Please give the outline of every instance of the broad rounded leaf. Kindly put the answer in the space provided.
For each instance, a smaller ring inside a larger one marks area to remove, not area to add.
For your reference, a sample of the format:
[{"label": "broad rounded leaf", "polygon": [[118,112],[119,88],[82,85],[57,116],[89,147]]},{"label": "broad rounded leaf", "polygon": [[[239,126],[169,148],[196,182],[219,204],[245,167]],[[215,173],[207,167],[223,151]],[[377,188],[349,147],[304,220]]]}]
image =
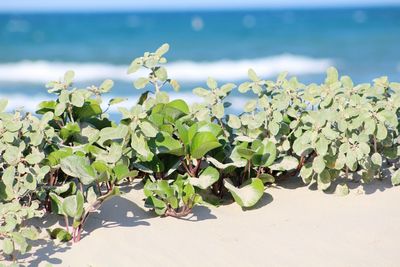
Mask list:
[{"label": "broad rounded leaf", "polygon": [[96,179],[93,168],[92,168],[87,160],[83,157],[73,155],[68,157],[60,159],[60,166],[63,172],[68,175],[72,177],[78,178],[83,184],[87,185],[91,183]]},{"label": "broad rounded leaf", "polygon": [[393,174],[391,178],[392,185],[395,186],[400,184],[400,170],[398,170],[394,173]]},{"label": "broad rounded leaf", "polygon": [[149,82],[149,80],[147,78],[141,77],[137,79],[136,79],[134,83],[135,88],[139,89],[143,89]]},{"label": "broad rounded leaf", "polygon": [[260,79],[257,75],[254,70],[250,68],[248,71],[248,75],[249,79],[250,79],[255,82],[259,81]]},{"label": "broad rounded leaf", "polygon": [[213,167],[208,166],[201,174],[200,174],[198,178],[194,177],[190,177],[189,180],[189,181],[192,185],[201,189],[206,189],[219,180],[219,171]]},{"label": "broad rounded leaf", "polygon": [[104,93],[109,92],[112,87],[114,86],[114,82],[112,80],[108,79],[106,80],[101,84],[99,88],[103,94]]},{"label": "broad rounded leaf", "polygon": [[378,153],[374,153],[371,157],[372,162],[376,165],[381,166],[382,166],[382,156]]},{"label": "broad rounded leaf", "polygon": [[251,112],[256,108],[257,104],[257,100],[250,100],[245,104],[244,111],[247,112]]},{"label": "broad rounded leaf", "polygon": [[321,173],[325,168],[326,167],[325,162],[322,156],[319,156],[315,157],[312,164],[313,170],[317,173]]},{"label": "broad rounded leaf", "polygon": [[269,167],[271,170],[282,171],[288,171],[296,169],[298,165],[298,159],[292,156],[286,156],[282,158],[279,158],[276,162],[269,166]]},{"label": "broad rounded leaf", "polygon": [[232,195],[236,202],[242,207],[250,207],[256,204],[264,194],[264,185],[261,179],[257,178],[253,178],[247,181],[249,182],[244,184],[239,188],[235,187],[230,179],[224,179],[224,185],[229,191]]},{"label": "broad rounded leaf", "polygon": [[14,251],[14,244],[10,238],[5,238],[2,242],[3,246],[2,249],[5,254],[11,255]]},{"label": "broad rounded leaf", "polygon": [[350,192],[348,187],[347,184],[341,184],[337,185],[337,186],[335,190],[335,194],[342,196],[345,196],[349,194],[349,192]]},{"label": "broad rounded leaf", "polygon": [[219,143],[217,138],[210,132],[199,132],[194,135],[194,136],[192,140],[190,149],[191,155],[194,158],[199,159],[201,158],[211,150],[221,146],[221,144]]},{"label": "broad rounded leaf", "polygon": [[230,127],[234,129],[239,129],[241,126],[241,122],[238,116],[234,115],[229,115],[228,123],[229,127]]}]

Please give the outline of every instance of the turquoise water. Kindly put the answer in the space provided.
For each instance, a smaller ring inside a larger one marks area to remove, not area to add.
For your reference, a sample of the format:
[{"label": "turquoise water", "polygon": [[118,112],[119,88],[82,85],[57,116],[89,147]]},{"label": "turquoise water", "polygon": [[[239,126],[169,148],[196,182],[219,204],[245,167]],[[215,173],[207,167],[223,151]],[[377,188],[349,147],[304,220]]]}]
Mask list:
[{"label": "turquoise water", "polygon": [[0,14],[0,95],[11,98],[12,107],[23,106],[29,110],[37,99],[45,97],[46,91],[43,86],[46,81],[59,78],[63,72],[71,68],[76,70],[78,86],[87,86],[106,78],[114,79],[116,84],[112,95],[135,97],[139,92],[131,88],[133,78],[125,74],[126,67],[134,57],[139,56],[145,51],[155,49],[164,42],[170,43],[172,51],[168,52],[170,76],[181,81],[183,88],[180,96],[189,98],[188,92],[195,86],[203,84],[208,75],[224,81],[240,82],[245,79],[247,68],[251,66],[265,78],[271,78],[281,71],[288,70],[290,74],[297,75],[304,81],[322,81],[325,69],[332,64],[344,74],[350,75],[356,82],[365,82],[382,75],[388,75],[390,79],[398,81],[400,72],[400,8],[381,8],[324,9],[300,10],[219,11],[151,13],[41,14]]}]

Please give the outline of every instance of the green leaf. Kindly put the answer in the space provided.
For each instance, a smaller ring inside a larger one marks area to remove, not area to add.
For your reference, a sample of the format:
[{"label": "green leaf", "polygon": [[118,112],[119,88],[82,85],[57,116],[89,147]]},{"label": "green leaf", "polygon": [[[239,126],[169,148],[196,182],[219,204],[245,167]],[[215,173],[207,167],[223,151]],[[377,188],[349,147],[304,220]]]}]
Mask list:
[{"label": "green leaf", "polygon": [[250,160],[253,156],[255,153],[256,152],[252,150],[244,147],[238,147],[237,149],[237,153],[243,158],[247,160]]},{"label": "green leaf", "polygon": [[160,91],[158,93],[157,91],[155,95],[156,97],[156,101],[157,103],[161,103],[165,104],[169,102],[169,96],[166,92]]},{"label": "green leaf", "polygon": [[320,174],[325,168],[326,167],[325,162],[322,156],[318,156],[314,158],[312,165],[313,169],[316,173]]},{"label": "green leaf", "polygon": [[258,166],[267,167],[273,164],[275,160],[277,155],[277,151],[276,146],[273,142],[269,141],[264,144],[261,144],[256,151],[252,158],[252,161],[255,166]]},{"label": "green leaf", "polygon": [[164,67],[159,67],[155,70],[155,74],[157,78],[161,81],[163,81],[167,80],[168,76],[167,71]]},{"label": "green leaf", "polygon": [[166,107],[170,108],[174,108],[174,109],[178,110],[184,114],[189,114],[190,112],[189,108],[187,104],[184,100],[178,99],[176,99],[167,104]]},{"label": "green leaf", "polygon": [[320,137],[316,143],[316,150],[318,154],[323,156],[324,155],[327,153],[328,149],[329,142],[325,137],[321,136]]},{"label": "green leaf", "polygon": [[219,180],[219,171],[213,167],[211,167],[209,166],[201,172],[200,176],[198,178],[192,177],[189,178],[189,181],[192,185],[201,189],[206,189]]},{"label": "green leaf", "polygon": [[155,53],[157,56],[161,57],[166,53],[169,51],[169,44],[167,43],[165,43],[157,49]]},{"label": "green leaf", "polygon": [[292,156],[286,156],[284,157],[279,159],[271,165],[268,167],[272,170],[281,171],[288,171],[293,170],[297,168],[299,162],[298,162],[297,158],[296,158]]},{"label": "green leaf", "polygon": [[123,102],[127,100],[127,98],[116,97],[116,98],[109,99],[111,100],[108,102],[108,105],[111,105],[109,106],[113,105]]},{"label": "green leaf", "polygon": [[229,127],[231,127],[233,129],[239,129],[241,126],[241,122],[238,116],[234,115],[229,115],[228,123]]},{"label": "green leaf", "polygon": [[203,121],[196,123],[191,126],[188,131],[188,138],[190,143],[192,141],[195,134],[201,132],[210,132],[216,137],[220,136],[221,135],[223,131],[220,125],[213,123]]},{"label": "green leaf", "polygon": [[11,165],[12,165],[16,164],[19,159],[21,155],[19,150],[18,148],[14,146],[9,146],[5,152],[4,151],[3,157],[6,162]]},{"label": "green leaf", "polygon": [[62,208],[65,213],[66,214],[71,217],[76,221],[80,220],[81,216],[82,216],[84,207],[83,206],[84,202],[84,198],[82,192],[78,190],[76,195],[69,196],[63,200],[62,207]]},{"label": "green leaf", "polygon": [[146,137],[155,137],[157,135],[158,131],[158,130],[154,125],[149,122],[145,121],[142,121],[139,125],[140,128],[143,133]]},{"label": "green leaf", "polygon": [[100,85],[99,89],[100,89],[102,93],[106,93],[109,92],[114,85],[114,82],[112,80],[108,79],[106,80]]},{"label": "green leaf", "polygon": [[142,65],[142,60],[141,62],[140,58],[136,58],[138,59],[133,60],[130,65],[127,71],[127,74],[131,74],[134,73],[139,70]]},{"label": "green leaf", "polygon": [[8,104],[8,100],[6,99],[0,99],[0,112],[3,112],[6,108]]},{"label": "green leaf", "polygon": [[400,184],[400,169],[396,171],[396,172],[392,174],[391,181],[393,186],[396,186]]},{"label": "green leaf", "polygon": [[231,91],[236,87],[236,85],[232,83],[228,83],[226,84],[225,84],[220,88],[222,92],[223,91],[226,95],[227,94]]},{"label": "green leaf", "polygon": [[54,192],[50,192],[49,194],[51,201],[52,212],[53,212],[60,215],[66,215],[63,209],[63,198],[59,196],[55,193]]},{"label": "green leaf", "polygon": [[224,115],[224,107],[222,103],[217,103],[216,105],[212,106],[212,113],[216,118],[221,119]]},{"label": "green leaf", "polygon": [[382,156],[378,153],[374,153],[371,157],[372,162],[376,165],[378,166],[382,166]]},{"label": "green leaf", "polygon": [[66,108],[66,104],[64,103],[58,103],[55,108],[54,114],[57,116],[59,116],[63,114]]},{"label": "green leaf", "polygon": [[325,82],[327,84],[332,84],[338,81],[338,71],[333,67],[329,67],[327,70],[327,76]]},{"label": "green leaf", "polygon": [[242,207],[250,207],[256,204],[264,194],[264,185],[261,179],[257,178],[253,178],[239,188],[235,187],[230,179],[224,179],[224,185],[229,191],[232,195],[236,202]]},{"label": "green leaf", "polygon": [[72,235],[64,229],[62,228],[56,228],[52,230],[50,231],[48,231],[52,239],[56,239],[62,242],[67,242],[71,240],[72,239]]},{"label": "green leaf", "polygon": [[260,175],[258,178],[260,178],[264,184],[267,183],[274,183],[275,181],[275,177],[269,174],[265,173],[261,174]]},{"label": "green leaf", "polygon": [[164,132],[160,132],[156,137],[155,142],[155,148],[159,154],[170,154],[178,156],[180,156],[184,155],[184,152],[182,144],[177,140],[168,134]]},{"label": "green leaf", "polygon": [[252,112],[257,106],[257,100],[250,100],[245,104],[244,109],[244,111],[247,112]]},{"label": "green leaf", "polygon": [[221,146],[221,144],[219,143],[217,138],[210,132],[198,132],[193,137],[190,149],[191,155],[194,158],[199,159],[201,158],[211,150]]},{"label": "green leaf", "polygon": [[78,178],[83,184],[87,185],[95,181],[96,179],[95,174],[93,169],[90,165],[86,158],[74,155],[68,157],[60,159],[60,166],[62,171],[69,176]]},{"label": "green leaf", "polygon": [[4,126],[6,129],[7,130],[11,132],[16,132],[21,129],[22,125],[23,126],[22,122],[18,121],[10,121],[12,120],[8,121],[7,120],[5,121],[4,122]]},{"label": "green leaf", "polygon": [[199,87],[195,88],[194,87],[193,92],[194,94],[201,97],[205,97],[211,94],[211,92],[209,90]]},{"label": "green leaf", "polygon": [[312,164],[308,163],[307,163],[301,168],[300,173],[300,175],[303,181],[303,182],[307,184],[311,182],[312,175],[313,171]]},{"label": "green leaf", "polygon": [[137,176],[139,172],[137,170],[131,171],[129,171],[129,169],[127,165],[123,164],[117,164],[113,169],[113,171],[116,176],[118,181],[119,181],[125,178],[130,177],[135,177]]},{"label": "green leaf", "polygon": [[377,125],[376,134],[376,138],[379,140],[384,140],[387,136],[387,130],[384,124],[382,123],[378,123]]},{"label": "green leaf", "polygon": [[9,255],[13,254],[14,250],[14,245],[11,239],[10,238],[6,238],[2,241],[3,245],[3,251],[4,253]]},{"label": "green leaf", "polygon": [[116,127],[107,127],[102,129],[99,134],[101,136],[100,137],[97,142],[99,144],[103,146],[105,142],[109,140],[118,141],[122,141],[127,135],[129,131],[129,128],[125,125],[121,124]]},{"label": "green leaf", "polygon": [[65,213],[66,214],[70,217],[72,217],[74,218],[77,214],[79,210],[78,207],[78,203],[76,194],[71,196],[69,196],[64,199],[62,204],[62,208]]},{"label": "green leaf", "polygon": [[250,90],[250,84],[249,82],[245,82],[241,84],[240,83],[238,90],[241,93],[245,93]]},{"label": "green leaf", "polygon": [[339,184],[337,185],[335,190],[335,194],[342,196],[345,196],[349,194],[349,192],[350,192],[348,187],[347,184],[342,183],[344,184]]},{"label": "green leaf", "polygon": [[218,85],[217,86],[217,82],[212,78],[210,76],[207,80],[207,86],[211,89],[216,89]]},{"label": "green leaf", "polygon": [[75,76],[75,75],[74,71],[70,70],[68,71],[64,74],[64,82],[68,85],[70,85],[72,83]]},{"label": "green leaf", "polygon": [[260,81],[260,79],[257,75],[254,70],[250,68],[248,71],[248,75],[249,79],[250,79],[255,82]]},{"label": "green leaf", "polygon": [[[237,165],[237,164],[233,162],[224,164],[220,162],[214,158],[210,157],[212,156],[207,156],[207,161],[208,161],[213,164],[213,165],[219,169],[225,170],[226,169],[232,167],[237,167]],[[238,167],[242,167],[242,165],[238,166]]]},{"label": "green leaf", "polygon": [[153,208],[157,215],[161,216],[165,214],[165,212],[167,209],[167,204],[161,200],[153,196],[148,196],[145,202],[145,206],[149,208]]},{"label": "green leaf", "polygon": [[89,118],[97,116],[103,113],[99,103],[96,100],[92,99],[87,99],[82,107],[74,107],[73,112],[75,117],[81,121],[82,121]]},{"label": "green leaf", "polygon": [[149,79],[147,78],[141,77],[137,79],[136,79],[134,83],[135,88],[139,89],[143,89],[149,82]]},{"label": "green leaf", "polygon": [[38,236],[38,232],[34,226],[29,226],[31,227],[26,227],[22,229],[21,230],[21,235],[25,238],[31,240],[36,240]]},{"label": "green leaf", "polygon": [[71,101],[72,105],[76,106],[77,107],[82,107],[84,103],[85,100],[83,95],[80,91],[76,91],[72,93],[71,94]]},{"label": "green leaf", "polygon": [[81,130],[78,123],[75,123],[69,122],[62,128],[60,132],[60,136],[63,140],[67,140],[68,138],[80,133],[81,131]]},{"label": "green leaf", "polygon": [[6,191],[9,191],[7,192],[12,193],[13,188],[15,179],[16,170],[14,166],[8,166],[4,171],[2,175],[1,180],[4,184],[6,187]]},{"label": "green leaf", "polygon": [[331,177],[330,173],[328,169],[324,169],[321,173],[318,174],[318,181],[317,179],[318,189],[321,190],[326,190],[331,184]]}]

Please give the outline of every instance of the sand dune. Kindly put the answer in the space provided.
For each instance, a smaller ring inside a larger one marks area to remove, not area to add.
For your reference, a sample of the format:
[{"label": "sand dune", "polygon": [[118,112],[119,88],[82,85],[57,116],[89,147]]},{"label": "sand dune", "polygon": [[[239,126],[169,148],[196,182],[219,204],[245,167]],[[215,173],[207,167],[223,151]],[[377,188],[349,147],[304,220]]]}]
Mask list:
[{"label": "sand dune", "polygon": [[[389,183],[377,181],[366,186],[355,185],[348,196],[343,197],[333,194],[328,194],[313,190],[298,184],[288,182],[279,187],[268,188],[262,201],[254,209],[243,211],[236,204],[217,207],[197,207],[194,211],[194,216],[182,220],[156,217],[144,209],[140,191],[133,189],[120,197],[116,197],[103,205],[99,213],[91,216],[85,228],[88,232],[80,242],[71,246],[55,246],[51,241],[43,244],[36,253],[32,266],[44,261],[63,266],[233,266],[399,266],[398,249],[400,237],[400,187],[391,187]],[[53,222],[46,222],[46,227]]]}]

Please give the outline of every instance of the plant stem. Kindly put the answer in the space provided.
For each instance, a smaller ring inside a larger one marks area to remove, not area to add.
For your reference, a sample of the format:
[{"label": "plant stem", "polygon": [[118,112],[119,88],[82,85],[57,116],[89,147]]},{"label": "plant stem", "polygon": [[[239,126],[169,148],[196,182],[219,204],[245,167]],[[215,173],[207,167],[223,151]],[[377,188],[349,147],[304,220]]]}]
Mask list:
[{"label": "plant stem", "polygon": [[198,176],[198,172],[201,164],[201,159],[197,159],[197,164],[193,171],[195,172],[193,173],[196,178]]},{"label": "plant stem", "polygon": [[67,108],[70,119],[71,122],[74,123],[74,121],[72,113],[72,106],[70,105],[69,104],[68,108]]},{"label": "plant stem", "polygon": [[[377,140],[375,136],[373,138],[374,152],[377,153],[378,153],[377,144]],[[379,167],[378,172],[378,177],[381,181],[382,179],[382,177],[381,172]]]},{"label": "plant stem", "polygon": [[69,225],[68,218],[65,214],[64,217],[65,222],[66,226],[66,229],[69,234]]},{"label": "plant stem", "polygon": [[251,163],[252,162],[248,161],[248,179],[252,178],[250,177],[251,175]]},{"label": "plant stem", "polygon": [[182,164],[186,172],[191,176],[192,176],[191,170],[189,170],[189,169],[185,161],[186,160],[182,160]]},{"label": "plant stem", "polygon": [[167,216],[169,216],[177,218],[184,217],[191,213],[192,209],[187,207],[186,204],[185,207],[184,205],[180,211],[178,211],[178,212],[171,208],[168,208],[165,213],[164,215]]}]

